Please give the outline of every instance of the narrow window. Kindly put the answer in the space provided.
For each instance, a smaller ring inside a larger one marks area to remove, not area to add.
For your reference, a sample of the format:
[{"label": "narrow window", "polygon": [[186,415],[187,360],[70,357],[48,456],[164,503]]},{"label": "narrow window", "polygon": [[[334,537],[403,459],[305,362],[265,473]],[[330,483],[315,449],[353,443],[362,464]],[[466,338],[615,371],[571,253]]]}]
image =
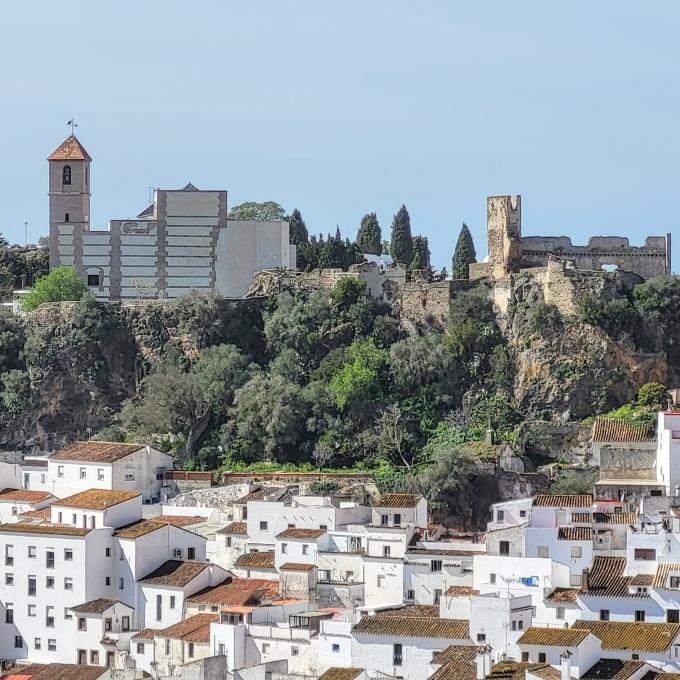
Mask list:
[{"label": "narrow window", "polygon": [[65,185],[70,185],[71,183],[71,168],[69,165],[65,165],[63,169],[62,177],[63,181],[62,183]]}]

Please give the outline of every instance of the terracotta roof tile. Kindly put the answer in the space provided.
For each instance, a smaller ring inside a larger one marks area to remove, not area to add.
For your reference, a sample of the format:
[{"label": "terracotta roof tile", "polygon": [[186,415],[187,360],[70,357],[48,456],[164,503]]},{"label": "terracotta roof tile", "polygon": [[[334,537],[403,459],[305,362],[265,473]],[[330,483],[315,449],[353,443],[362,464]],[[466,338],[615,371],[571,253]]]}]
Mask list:
[{"label": "terracotta roof tile", "polygon": [[529,627],[519,639],[517,645],[524,645],[559,646],[574,647],[579,645],[584,641],[590,632],[586,629],[580,629],[576,627],[567,629],[561,628]]},{"label": "terracotta roof tile", "polygon": [[631,578],[630,585],[633,586],[652,586],[654,583],[655,575],[649,574],[637,574]]},{"label": "terracotta roof tile", "polygon": [[379,616],[365,616],[353,627],[353,634],[399,637],[432,638],[455,640],[469,640],[469,621],[465,620],[435,618],[431,617],[419,617]]},{"label": "terracotta roof tile", "polygon": [[653,587],[662,589],[673,590],[680,590],[680,584],[677,585],[671,588],[670,581],[671,576],[676,577],[680,577],[680,563],[676,562],[665,562],[657,565],[657,569],[653,581]]},{"label": "terracotta roof tile", "polygon": [[199,515],[161,515],[151,519],[154,521],[182,528],[185,527],[205,523],[207,522],[207,518]]},{"label": "terracotta roof tile", "polygon": [[493,666],[491,673],[487,676],[487,680],[525,680],[527,671],[543,680],[559,680],[560,676],[560,671],[547,664],[541,663],[532,663],[522,662],[504,661],[498,663]]},{"label": "terracotta roof tile", "polygon": [[581,680],[626,680],[642,668],[646,662],[632,660],[624,661],[617,659],[602,659],[588,670],[581,676]]},{"label": "terracotta roof tile", "polygon": [[88,528],[80,528],[69,525],[45,523],[39,524],[30,524],[21,522],[19,523],[0,524],[0,532],[12,532],[42,534],[66,535],[73,536],[85,536],[92,530]]},{"label": "terracotta roof tile", "polygon": [[77,508],[95,510],[103,510],[114,506],[137,497],[141,497],[142,493],[131,491],[119,491],[103,489],[89,489],[89,490],[58,500],[53,503],[54,506]]},{"label": "terracotta roof tile", "polygon": [[94,441],[78,441],[62,449],[51,456],[50,460],[76,461],[100,463],[111,463],[116,461],[144,448],[144,444]]},{"label": "terracotta roof tile", "polygon": [[233,579],[213,587],[206,588],[186,599],[187,603],[208,604],[215,604],[223,606],[240,606],[250,604],[257,604],[262,600],[272,599],[278,595],[278,582],[261,579],[249,579],[233,578]]},{"label": "terracotta roof tile", "polygon": [[435,655],[432,659],[432,664],[437,665],[441,665],[451,661],[459,661],[463,662],[470,661],[475,661],[479,648],[477,645],[449,645],[448,647]]},{"label": "terracotta roof tile", "polygon": [[109,598],[100,598],[85,603],[72,608],[72,611],[76,613],[88,613],[101,614],[116,603],[116,600]]},{"label": "terracotta roof tile", "polygon": [[572,604],[576,603],[579,592],[578,590],[569,588],[555,588],[546,599],[546,603],[557,604]]},{"label": "terracotta roof tile", "polygon": [[51,663],[32,676],[31,680],[95,680],[110,670],[106,666],[86,666],[71,664]]},{"label": "terracotta roof tile", "polygon": [[91,161],[92,159],[79,141],[74,135],[70,135],[63,143],[48,156],[47,161],[76,160]]},{"label": "terracotta roof tile", "polygon": [[22,468],[26,467],[33,468],[33,467],[38,468],[47,468],[48,464],[47,459],[23,459],[20,464]]},{"label": "terracotta roof tile", "polygon": [[202,643],[208,643],[210,640],[210,625],[208,624],[199,628],[184,635],[182,639],[187,642]]},{"label": "terracotta roof tile", "polygon": [[183,639],[187,636],[206,627],[211,623],[219,620],[219,614],[200,613],[185,619],[173,625],[161,630],[157,631],[156,636],[179,639]]},{"label": "terracotta roof tile", "polygon": [[46,491],[15,489],[7,488],[0,491],[0,502],[14,502],[35,503],[43,501],[53,497],[52,494]]},{"label": "terracotta roof tile", "polygon": [[380,496],[379,500],[373,506],[377,508],[415,508],[422,497],[416,494],[400,493],[388,493]]},{"label": "terracotta roof tile", "polygon": [[311,564],[295,563],[283,563],[279,568],[280,571],[295,571],[308,572],[314,570],[315,565]]},{"label": "terracotta roof tile", "polygon": [[612,513],[593,513],[593,523],[596,524],[619,525],[632,525],[636,523],[637,516],[635,512],[614,512]]},{"label": "terracotta roof tile", "polygon": [[567,526],[558,528],[558,540],[581,541],[593,541],[593,530],[589,527],[576,527]]},{"label": "terracotta roof tile", "polygon": [[331,667],[320,676],[318,680],[353,680],[363,672],[363,669],[353,668],[345,668]]},{"label": "terracotta roof tile", "polygon": [[159,634],[160,630],[156,629],[147,628],[133,635],[132,639],[153,640],[154,637]]},{"label": "terracotta roof tile", "polygon": [[444,594],[447,596],[468,596],[479,595],[480,591],[469,586],[451,585]]},{"label": "terracotta roof tile", "polygon": [[158,585],[178,587],[182,587],[187,584],[197,576],[209,566],[207,562],[196,562],[173,560],[169,560],[145,577],[140,580],[140,583],[147,585]]},{"label": "terracotta roof tile", "polygon": [[291,527],[280,533],[275,537],[278,539],[303,540],[313,540],[318,538],[326,533],[326,529],[308,529]]},{"label": "terracotta roof tile", "polygon": [[537,495],[533,501],[533,507],[573,508],[590,508],[592,505],[592,495]]},{"label": "terracotta roof tile", "polygon": [[28,511],[21,513],[17,516],[23,520],[34,520],[43,522],[48,521],[51,515],[51,511],[49,506],[41,509]]},{"label": "terracotta roof tile", "polygon": [[635,425],[627,423],[625,420],[617,418],[601,418],[597,417],[594,422],[591,437],[591,441],[595,443],[629,443],[652,442],[656,441],[655,431],[653,425]]},{"label": "terracotta roof tile", "polygon": [[593,519],[593,515],[592,512],[588,511],[586,512],[579,512],[571,514],[571,521],[575,523],[592,523]]},{"label": "terracotta roof tile", "polygon": [[261,551],[259,552],[253,552],[242,555],[235,562],[234,566],[240,568],[260,569],[265,568],[274,569],[274,551]]},{"label": "terracotta roof tile", "polygon": [[247,536],[247,522],[233,522],[228,525],[218,530],[216,533],[223,534],[240,535]]},{"label": "terracotta roof tile", "polygon": [[574,623],[574,628],[588,629],[602,641],[602,650],[620,650],[655,653],[665,652],[680,633],[680,624],[656,623],[645,623],[614,621],[591,621],[579,620]]},{"label": "terracotta roof tile", "polygon": [[624,576],[626,561],[626,557],[598,556],[593,559],[593,564],[588,576],[588,588],[580,591],[581,596],[629,597],[645,598],[650,596],[645,593],[630,593],[629,588],[631,584],[632,577]]},{"label": "terracotta roof tile", "polygon": [[387,609],[378,612],[374,615],[381,618],[394,617],[403,618],[407,617],[428,618],[439,618],[439,605],[412,604],[391,609]]},{"label": "terracotta roof tile", "polygon": [[205,518],[197,516],[170,516],[164,515],[148,519],[138,520],[130,524],[119,528],[114,531],[114,536],[124,539],[135,539],[162,528],[169,525],[182,528],[205,521]]}]

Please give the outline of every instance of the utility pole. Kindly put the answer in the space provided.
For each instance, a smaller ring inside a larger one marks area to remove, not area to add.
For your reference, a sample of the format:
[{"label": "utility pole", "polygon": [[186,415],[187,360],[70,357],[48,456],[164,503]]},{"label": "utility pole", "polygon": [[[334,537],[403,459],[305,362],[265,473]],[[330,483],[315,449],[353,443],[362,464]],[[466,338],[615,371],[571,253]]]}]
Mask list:
[{"label": "utility pole", "polygon": [[24,222],[24,226],[25,244],[24,242],[25,247],[27,246],[27,242],[28,226],[28,222],[26,221]]}]

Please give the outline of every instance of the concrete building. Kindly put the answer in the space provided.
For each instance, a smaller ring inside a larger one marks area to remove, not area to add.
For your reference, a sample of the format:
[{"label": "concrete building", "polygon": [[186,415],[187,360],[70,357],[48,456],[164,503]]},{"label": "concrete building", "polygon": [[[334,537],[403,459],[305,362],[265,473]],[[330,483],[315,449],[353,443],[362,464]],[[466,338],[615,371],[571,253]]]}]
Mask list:
[{"label": "concrete building", "polygon": [[214,290],[226,297],[240,297],[245,295],[256,271],[268,268],[296,269],[295,246],[289,244],[289,223],[282,221],[262,222],[227,220],[227,192],[223,190],[200,191],[190,183],[180,190],[155,189],[152,203],[133,219],[115,219],[110,221],[107,230],[93,230],[90,222],[91,158],[76,137],[71,135],[49,157],[49,223],[50,269],[64,264],[75,268],[99,300],[114,300],[179,297],[193,290]]}]

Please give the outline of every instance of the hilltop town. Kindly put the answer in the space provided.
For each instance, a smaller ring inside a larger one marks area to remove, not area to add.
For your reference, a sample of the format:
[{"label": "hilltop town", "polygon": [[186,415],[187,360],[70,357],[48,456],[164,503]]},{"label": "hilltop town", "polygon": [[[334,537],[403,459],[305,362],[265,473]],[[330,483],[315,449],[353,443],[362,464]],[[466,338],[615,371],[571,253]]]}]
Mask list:
[{"label": "hilltop town", "polygon": [[299,211],[287,215],[270,204],[229,207],[227,190],[155,189],[152,201],[133,219],[112,219],[105,230],[90,225],[90,154],[73,134],[49,155],[49,235],[42,249],[4,249],[8,273],[0,336],[0,550],[6,569],[0,580],[0,659],[12,680],[185,678],[189,680],[365,680],[392,676],[417,680],[673,680],[680,677],[680,449],[679,392],[680,282],[671,274],[671,235],[648,235],[640,247],[623,237],[592,236],[584,247],[565,237],[522,236],[521,196],[487,197],[487,257],[478,263],[468,228],[463,224],[449,272],[432,270],[426,236],[413,235],[406,207],[396,213],[388,248],[374,213],[366,214],[355,240],[311,237]]}]

